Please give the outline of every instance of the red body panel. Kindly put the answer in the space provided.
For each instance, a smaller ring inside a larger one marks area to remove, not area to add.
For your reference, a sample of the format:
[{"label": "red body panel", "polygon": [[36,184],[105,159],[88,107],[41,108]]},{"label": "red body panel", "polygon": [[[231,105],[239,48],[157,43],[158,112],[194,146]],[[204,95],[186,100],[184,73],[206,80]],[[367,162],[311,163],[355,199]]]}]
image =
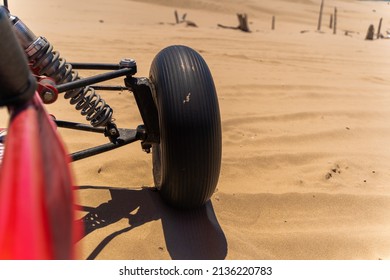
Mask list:
[{"label": "red body panel", "polygon": [[72,175],[70,171],[68,155],[64,147],[53,123],[36,94],[33,100],[21,108],[11,108],[11,118],[5,143],[5,151],[3,161],[0,167],[0,259],[71,259],[75,257],[75,253],[73,249],[74,242],[79,239],[81,231],[74,223],[74,205]]}]

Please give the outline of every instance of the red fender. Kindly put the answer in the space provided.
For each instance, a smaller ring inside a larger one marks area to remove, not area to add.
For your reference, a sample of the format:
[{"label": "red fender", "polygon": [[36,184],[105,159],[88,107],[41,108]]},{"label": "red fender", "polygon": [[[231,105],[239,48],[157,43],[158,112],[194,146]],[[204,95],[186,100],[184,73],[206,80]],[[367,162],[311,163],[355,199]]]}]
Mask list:
[{"label": "red fender", "polygon": [[43,106],[37,92],[32,101],[22,107],[10,108],[11,117],[5,142],[4,156],[0,168],[0,259],[72,259],[76,257],[74,247],[75,242],[81,238],[81,228],[75,225],[75,206],[73,194],[73,181],[69,164],[70,160],[53,122]]}]

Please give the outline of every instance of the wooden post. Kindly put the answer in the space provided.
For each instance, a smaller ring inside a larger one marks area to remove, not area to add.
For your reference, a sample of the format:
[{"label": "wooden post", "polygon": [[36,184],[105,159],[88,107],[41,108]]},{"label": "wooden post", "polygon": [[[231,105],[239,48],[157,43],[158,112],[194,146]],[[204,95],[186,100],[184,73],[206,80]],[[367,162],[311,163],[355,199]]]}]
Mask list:
[{"label": "wooden post", "polygon": [[330,19],[329,28],[332,29],[333,27],[333,14],[330,14]]},{"label": "wooden post", "polygon": [[174,11],[176,22],[176,24],[179,24],[179,18],[177,10]]},{"label": "wooden post", "polygon": [[371,24],[368,29],[366,37],[366,40],[373,40],[374,38],[374,33],[375,33],[374,29],[374,25],[372,24]]},{"label": "wooden post", "polygon": [[377,39],[381,38],[380,37],[380,34],[382,23],[383,18],[381,18],[379,22],[379,24],[377,34]]},{"label": "wooden post", "polygon": [[317,29],[319,31],[321,30],[322,14],[323,12],[324,0],[322,0],[321,3],[319,15],[319,17]]},{"label": "wooden post", "polygon": [[186,19],[187,13],[184,13],[181,19],[180,20],[179,15],[176,9],[174,12],[176,23],[177,24],[185,23],[187,27],[198,27],[194,22],[187,20]]},{"label": "wooden post", "polygon": [[247,14],[237,14],[239,22],[239,24],[238,29],[239,29],[245,32],[250,32],[248,25],[247,16]]},{"label": "wooden post", "polygon": [[337,28],[337,7],[335,7],[334,10],[334,17],[333,30],[333,34],[336,34]]},{"label": "wooden post", "polygon": [[237,29],[246,32],[252,32],[249,29],[248,25],[248,21],[247,14],[238,14],[237,12],[238,22],[239,20],[239,25],[237,27],[227,26],[220,24],[217,25],[222,28]]},{"label": "wooden post", "polygon": [[273,16],[272,19],[272,30],[275,30],[275,16]]}]

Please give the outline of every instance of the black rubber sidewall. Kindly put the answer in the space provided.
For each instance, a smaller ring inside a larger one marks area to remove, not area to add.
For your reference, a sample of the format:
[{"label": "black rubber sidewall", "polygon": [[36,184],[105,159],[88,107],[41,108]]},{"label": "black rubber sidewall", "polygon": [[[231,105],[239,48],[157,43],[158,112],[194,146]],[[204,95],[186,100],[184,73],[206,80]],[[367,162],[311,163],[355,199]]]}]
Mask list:
[{"label": "black rubber sidewall", "polygon": [[204,59],[193,49],[183,46],[171,46],[161,51],[152,62],[150,73],[150,78],[155,88],[155,99],[158,108],[160,132],[160,145],[153,147],[153,171],[156,186],[160,189],[161,194],[168,203],[176,207],[185,208],[194,208],[203,205],[211,196],[215,190],[219,177],[221,162],[221,125],[218,101],[215,87],[211,73]]}]

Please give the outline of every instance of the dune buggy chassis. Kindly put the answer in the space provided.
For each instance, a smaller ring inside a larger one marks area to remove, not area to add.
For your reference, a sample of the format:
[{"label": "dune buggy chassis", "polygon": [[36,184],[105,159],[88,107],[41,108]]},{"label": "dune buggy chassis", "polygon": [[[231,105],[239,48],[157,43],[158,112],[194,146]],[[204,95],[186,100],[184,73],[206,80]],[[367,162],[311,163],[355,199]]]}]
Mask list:
[{"label": "dune buggy chassis", "polygon": [[[35,35],[20,19],[9,12],[7,0],[0,8],[0,106],[7,106],[11,114],[10,127],[15,120],[17,115],[32,103],[38,112],[46,112],[41,104],[54,103],[59,95],[63,95],[91,124],[85,124],[52,119],[56,127],[72,129],[102,134],[108,138],[108,143],[69,154],[70,161],[76,161],[115,149],[140,140],[143,151],[152,153],[154,183],[162,197],[167,203],[177,208],[189,209],[199,207],[209,200],[215,190],[218,180],[221,163],[221,122],[217,95],[212,76],[206,63],[199,53],[189,47],[180,45],[170,46],[160,51],[151,64],[149,77],[135,77],[137,66],[134,59],[123,59],[118,63],[113,64],[101,63],[67,63],[45,37]],[[113,110],[95,91],[116,91],[125,89],[132,92],[139,110],[143,123],[133,129],[117,127],[113,117]],[[89,77],[79,77],[77,70],[81,69],[100,70],[105,72]],[[107,86],[99,83],[124,76],[124,86]],[[0,139],[5,145],[4,167],[11,145],[8,136]],[[7,168],[0,166],[0,175]],[[65,156],[62,162],[69,162]]]}]

